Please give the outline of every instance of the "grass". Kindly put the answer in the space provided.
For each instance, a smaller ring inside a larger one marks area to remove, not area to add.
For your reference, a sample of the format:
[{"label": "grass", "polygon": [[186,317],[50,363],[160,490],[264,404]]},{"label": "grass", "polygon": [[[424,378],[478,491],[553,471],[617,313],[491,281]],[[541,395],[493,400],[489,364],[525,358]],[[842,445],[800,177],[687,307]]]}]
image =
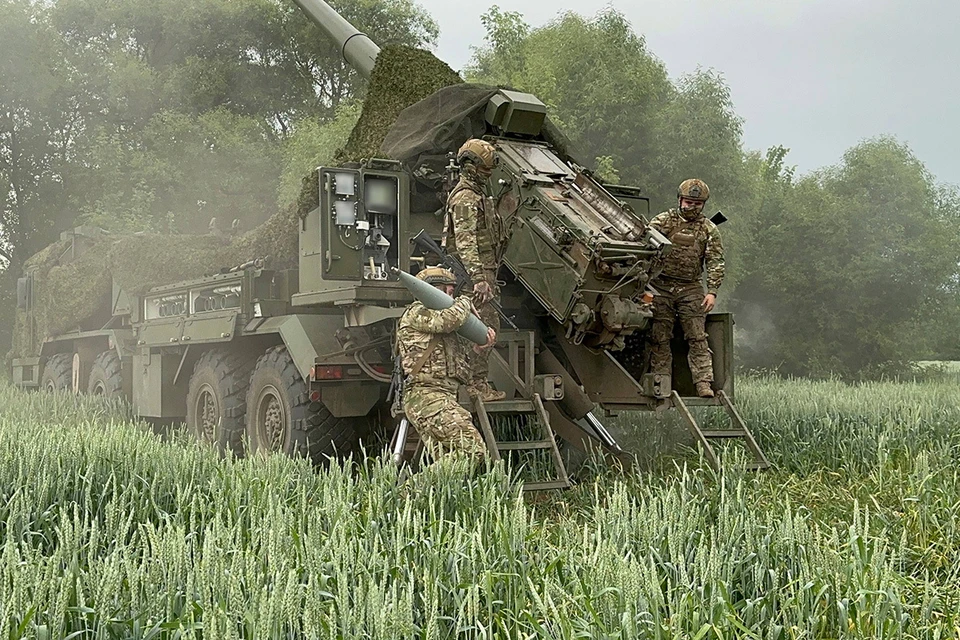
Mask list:
[{"label": "grass", "polygon": [[575,490],[544,496],[525,496],[502,468],[465,479],[462,469],[438,465],[400,485],[395,470],[376,458],[315,471],[301,461],[278,458],[221,461],[213,452],[180,437],[165,441],[129,419],[124,408],[79,398],[0,391],[0,638],[251,638],[284,637],[349,638],[944,638],[958,635],[960,578],[960,386],[948,377],[921,383],[841,384],[750,378],[738,388],[738,403],[777,469],[760,475],[739,471],[736,451],[727,451],[725,471],[717,475],[685,451],[683,431],[666,421],[626,415],[616,425],[640,446],[666,448],[666,455],[646,460],[649,471],[620,475],[594,462]]}]

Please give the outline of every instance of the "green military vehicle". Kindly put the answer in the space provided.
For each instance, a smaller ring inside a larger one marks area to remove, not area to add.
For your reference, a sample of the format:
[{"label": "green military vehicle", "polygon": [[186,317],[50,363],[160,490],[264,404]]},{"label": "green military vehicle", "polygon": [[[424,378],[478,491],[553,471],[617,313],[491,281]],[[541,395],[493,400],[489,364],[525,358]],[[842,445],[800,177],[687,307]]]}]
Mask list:
[{"label": "green military vehicle", "polygon": [[[725,313],[709,314],[707,328],[719,394],[715,400],[695,399],[682,340],[676,340],[673,376],[649,375],[644,340],[652,315],[650,283],[671,243],[648,225],[649,203],[636,188],[602,184],[564,151],[562,137],[549,125],[544,104],[530,94],[462,83],[447,87],[402,112],[380,148],[386,158],[317,170],[318,205],[296,221],[299,246],[297,269],[268,269],[254,260],[207,277],[160,286],[133,295],[114,279],[112,293],[82,325],[54,335],[42,335],[34,318],[36,275],[28,271],[18,284],[19,314],[34,353],[13,361],[13,378],[18,387],[80,392],[128,398],[139,417],[183,420],[196,435],[234,453],[275,451],[317,459],[349,452],[376,430],[388,433],[397,425],[390,409],[395,323],[413,297],[392,270],[416,271],[428,260],[411,241],[424,229],[440,237],[439,196],[456,175],[448,156],[469,137],[484,137],[496,146],[500,161],[488,183],[488,203],[504,221],[503,310],[517,329],[504,329],[491,362],[491,377],[509,400],[472,406],[492,449],[555,448],[554,433],[578,450],[593,444],[616,456],[623,453],[595,415],[598,406],[608,413],[678,407],[716,464],[709,437],[744,437],[762,467],[767,463],[733,407],[732,317]],[[381,50],[320,0],[295,1],[341,48],[346,61],[369,78]],[[489,427],[493,414],[529,414],[541,417],[545,436],[529,445],[495,442]],[[728,410],[737,428],[725,433],[702,432],[687,407],[691,404],[715,404]],[[80,227],[63,235],[57,262],[67,265],[95,245],[99,230]],[[408,429],[401,420],[394,451],[401,456]],[[566,486],[566,473],[557,454],[558,481],[544,486]]]}]

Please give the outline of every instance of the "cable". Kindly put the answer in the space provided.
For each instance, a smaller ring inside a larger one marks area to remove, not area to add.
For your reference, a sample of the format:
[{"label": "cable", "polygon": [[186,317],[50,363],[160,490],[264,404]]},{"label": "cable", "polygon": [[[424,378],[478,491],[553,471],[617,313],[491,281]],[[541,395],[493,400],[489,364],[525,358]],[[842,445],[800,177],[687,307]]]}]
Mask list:
[{"label": "cable", "polygon": [[378,372],[363,358],[363,354],[367,349],[356,351],[354,358],[358,366],[369,376],[376,381],[386,383],[392,382],[392,376]]}]

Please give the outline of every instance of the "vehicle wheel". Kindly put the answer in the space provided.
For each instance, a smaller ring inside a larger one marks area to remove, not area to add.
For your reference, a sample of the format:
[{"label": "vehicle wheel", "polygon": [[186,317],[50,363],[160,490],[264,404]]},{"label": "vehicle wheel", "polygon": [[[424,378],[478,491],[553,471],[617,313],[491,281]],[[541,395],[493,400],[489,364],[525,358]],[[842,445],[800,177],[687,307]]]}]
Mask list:
[{"label": "vehicle wheel", "polygon": [[292,457],[303,456],[315,463],[321,463],[334,456],[345,456],[356,449],[361,431],[368,423],[368,417],[335,418],[322,403],[310,401],[307,386],[285,346],[278,346],[270,349],[259,359],[254,370],[247,395],[247,436],[252,452],[278,452]]},{"label": "vehicle wheel", "polygon": [[120,398],[124,396],[121,366],[121,362],[116,352],[111,350],[100,353],[96,358],[91,368],[87,390],[89,395],[111,398]]},{"label": "vehicle wheel", "polygon": [[222,451],[230,451],[237,455],[243,455],[243,440],[246,404],[245,399],[252,363],[250,358],[230,351],[215,349],[203,354],[197,362],[190,380],[187,396],[187,428],[202,441],[212,443]]},{"label": "vehicle wheel", "polygon": [[59,353],[48,358],[44,366],[40,381],[40,389],[47,392],[67,391],[72,389],[72,354],[64,353]]}]

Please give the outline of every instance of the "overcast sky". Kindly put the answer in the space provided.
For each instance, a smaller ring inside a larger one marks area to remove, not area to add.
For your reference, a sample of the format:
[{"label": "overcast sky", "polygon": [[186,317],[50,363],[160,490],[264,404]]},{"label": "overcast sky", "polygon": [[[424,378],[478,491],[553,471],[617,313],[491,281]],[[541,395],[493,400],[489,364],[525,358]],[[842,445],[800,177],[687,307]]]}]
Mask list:
[{"label": "overcast sky", "polygon": [[441,25],[438,55],[458,70],[471,58],[471,46],[482,45],[485,32],[478,17],[492,5],[521,12],[532,26],[539,26],[568,10],[591,16],[609,5],[623,13],[675,78],[703,66],[721,71],[730,87],[737,112],[744,118],[744,142],[749,149],[764,149],[780,143],[792,150],[786,159],[802,172],[838,162],[844,150],[869,137],[890,133],[908,144],[939,181],[960,184],[960,8],[960,0],[482,0],[476,1],[418,0]]}]

